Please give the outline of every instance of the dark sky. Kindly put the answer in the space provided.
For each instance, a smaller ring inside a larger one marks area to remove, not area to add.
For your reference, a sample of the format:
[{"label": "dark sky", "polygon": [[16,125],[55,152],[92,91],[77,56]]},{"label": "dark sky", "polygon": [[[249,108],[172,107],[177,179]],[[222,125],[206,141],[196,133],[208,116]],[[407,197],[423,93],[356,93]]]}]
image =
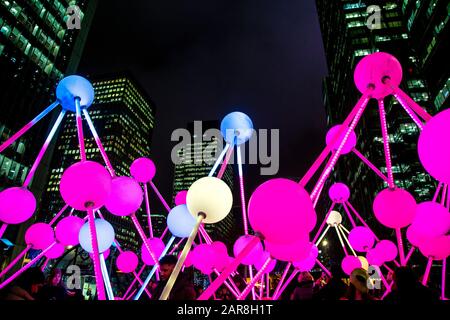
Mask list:
[{"label": "dark sky", "polygon": [[[155,181],[165,197],[170,198],[173,169],[169,154],[175,143],[170,141],[171,132],[177,128],[184,128],[189,121],[198,120],[220,119],[229,112],[239,110],[246,113],[252,118],[255,128],[280,128],[280,170],[277,176],[290,177],[301,177],[324,146],[325,114],[322,98],[321,82],[327,71],[314,0],[252,0],[230,1],[215,0],[175,1],[169,0],[149,1],[102,0],[99,4],[88,39],[79,70],[80,74],[93,76],[123,70],[130,70],[149,94],[157,106],[156,123],[152,141],[152,157],[158,169]],[[258,177],[258,166],[246,167],[249,193],[260,183],[271,177]]]}]

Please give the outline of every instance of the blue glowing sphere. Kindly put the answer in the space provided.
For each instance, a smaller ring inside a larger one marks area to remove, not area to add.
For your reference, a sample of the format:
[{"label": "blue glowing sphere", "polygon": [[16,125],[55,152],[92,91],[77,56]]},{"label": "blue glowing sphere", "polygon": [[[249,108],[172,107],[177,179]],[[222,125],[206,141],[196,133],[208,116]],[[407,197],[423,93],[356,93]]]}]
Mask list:
[{"label": "blue glowing sphere", "polygon": [[232,112],[224,117],[221,123],[220,129],[223,136],[226,142],[233,145],[235,144],[238,145],[244,143],[250,139],[253,133],[253,124],[250,118],[245,114],[241,112]]},{"label": "blue glowing sphere", "polygon": [[[103,219],[95,219],[96,232],[99,250],[100,253],[104,252],[110,248],[114,241],[115,237],[115,233],[113,228],[110,223]],[[81,247],[86,251],[90,253],[93,253],[91,242],[89,223],[87,221],[80,230],[79,235],[79,239]]]},{"label": "blue glowing sphere", "polygon": [[75,99],[77,96],[80,100],[80,108],[88,108],[92,103],[94,99],[94,91],[93,87],[89,81],[83,77],[76,75],[72,75],[64,78],[60,81],[56,89],[56,96],[58,101],[64,109],[69,111],[76,112],[75,105]]},{"label": "blue glowing sphere", "polygon": [[179,205],[173,208],[169,213],[167,219],[167,225],[170,231],[174,236],[182,238],[188,237],[192,231],[196,223],[196,220],[188,210],[187,206],[184,203],[183,205]]}]

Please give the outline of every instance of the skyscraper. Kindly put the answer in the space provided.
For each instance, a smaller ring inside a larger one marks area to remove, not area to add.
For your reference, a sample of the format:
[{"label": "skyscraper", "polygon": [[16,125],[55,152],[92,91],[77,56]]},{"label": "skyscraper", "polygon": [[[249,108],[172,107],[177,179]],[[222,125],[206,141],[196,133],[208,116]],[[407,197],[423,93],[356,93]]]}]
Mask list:
[{"label": "skyscraper", "polygon": [[[134,160],[140,157],[149,157],[151,137],[155,122],[155,106],[146,93],[131,75],[124,73],[98,77],[92,80],[95,93],[95,99],[92,105],[88,110],[91,118],[117,176],[129,176],[129,167]],[[50,175],[40,213],[40,220],[48,221],[62,208],[64,204],[59,192],[59,184],[62,174],[67,167],[80,160],[76,125],[74,113],[68,115],[61,131],[52,161]],[[102,209],[103,216],[114,225],[119,242],[126,247],[136,249],[138,244],[135,229],[131,224],[129,218],[119,217],[109,214],[106,209]],[[85,144],[87,159],[103,163],[103,160],[96,146],[95,140],[89,132],[89,128],[84,121]],[[146,215],[142,209],[136,214],[142,221],[146,221]]]},{"label": "skyscraper", "polygon": [[[185,145],[183,149],[178,150],[178,154],[182,159],[181,163],[175,165],[174,173],[173,192],[173,199],[177,193],[183,190],[188,190],[192,183],[199,179],[208,175],[212,168],[214,163],[214,157],[217,158],[221,150],[219,146],[220,141],[214,137],[208,138],[205,132],[210,129],[218,129],[220,125],[219,121],[196,121],[188,123],[187,128],[191,137],[191,141]],[[232,210],[226,218],[217,224],[209,224],[205,225],[206,230],[210,233],[213,240],[228,241],[233,231],[234,219],[234,214],[235,210]],[[228,165],[224,173],[222,178],[233,191],[233,169],[231,165]]]},{"label": "skyscraper", "polygon": [[[397,1],[370,1],[342,0],[336,1],[316,0],[317,7],[328,66],[329,74],[323,82],[324,101],[329,126],[341,123],[361,96],[353,82],[353,72],[357,63],[365,56],[371,53],[381,51],[387,52],[397,57],[403,67],[403,78],[401,86],[413,99],[432,113],[433,109],[429,91],[422,75],[420,59],[411,48],[411,35],[407,27],[401,3]],[[393,169],[396,185],[411,192],[418,201],[429,199],[434,183],[426,173],[419,162],[416,150],[418,129],[401,107],[392,97],[386,97],[385,104],[387,113],[389,137],[391,145]],[[353,193],[352,200],[357,209],[361,210],[366,218],[373,219],[372,202],[377,192],[387,186],[352,153],[342,157],[338,163],[338,169],[334,173],[334,181],[341,181],[349,185]],[[356,130],[358,137],[357,149],[386,174],[386,166],[384,157],[378,110],[375,102],[371,100]],[[380,13],[380,26],[371,24],[374,13]]]}]

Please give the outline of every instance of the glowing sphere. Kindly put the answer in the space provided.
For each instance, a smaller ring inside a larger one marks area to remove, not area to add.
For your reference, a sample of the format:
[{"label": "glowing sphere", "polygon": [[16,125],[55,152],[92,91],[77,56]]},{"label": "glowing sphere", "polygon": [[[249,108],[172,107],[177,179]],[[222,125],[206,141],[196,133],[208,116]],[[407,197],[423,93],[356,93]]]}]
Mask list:
[{"label": "glowing sphere", "polygon": [[154,163],[151,159],[142,157],[135,160],[133,162],[130,167],[130,173],[136,181],[140,182],[141,183],[147,183],[151,181],[154,177],[156,173],[156,168]]},{"label": "glowing sphere", "polygon": [[416,202],[412,195],[405,190],[397,188],[393,190],[387,189],[382,190],[376,197],[373,204],[373,209],[375,216],[380,223],[389,228],[402,228],[412,223],[416,213]]},{"label": "glowing sphere", "polygon": [[216,253],[216,254],[221,255],[228,255],[228,250],[226,246],[223,242],[217,241],[215,241],[211,243],[211,245]]},{"label": "glowing sphere", "polygon": [[302,272],[307,272],[314,268],[314,267],[316,263],[316,259],[310,256],[305,259],[298,261],[293,262],[293,266]]},{"label": "glowing sphere", "polygon": [[45,253],[45,256],[49,259],[56,259],[60,257],[64,254],[65,248],[62,244],[58,243],[57,242],[54,246]]},{"label": "glowing sphere", "polygon": [[383,261],[390,261],[394,260],[397,256],[398,252],[397,246],[391,241],[387,240],[381,240],[381,241],[377,243],[376,247],[375,247],[380,257]]},{"label": "glowing sphere", "polygon": [[[189,251],[185,260],[184,265],[185,267],[189,267],[193,265],[194,255],[194,253],[192,249],[191,251]],[[181,251],[180,254],[181,256]]]},{"label": "glowing sphere", "polygon": [[100,208],[107,200],[111,191],[111,177],[105,167],[93,161],[82,161],[72,165],[65,170],[61,178],[60,187],[60,192],[62,197],[66,203],[77,210],[84,211],[91,206],[94,210]]},{"label": "glowing sphere", "polygon": [[414,224],[411,224],[408,228],[406,234],[407,239],[408,239],[411,244],[417,247],[419,247],[424,243],[428,241],[428,240],[433,237],[427,236],[428,235],[422,233],[423,229]]},{"label": "glowing sphere", "polygon": [[[352,151],[352,150],[355,146],[357,141],[357,139],[356,135],[354,131],[351,131],[349,137],[348,137],[346,142],[341,150],[341,154],[346,154]],[[326,136],[326,144],[329,145],[331,144],[336,135],[338,135],[342,125],[336,125],[331,128],[328,132]],[[344,139],[347,128],[341,133],[341,134],[333,146],[333,149],[336,151],[339,147],[343,140]]]},{"label": "glowing sphere", "polygon": [[311,231],[314,227],[317,219],[310,196],[299,184],[291,180],[280,178],[276,178],[268,181],[262,184],[255,190],[250,199],[248,209],[249,222],[254,230],[263,234],[266,240],[272,243],[286,243],[295,242],[301,236]]},{"label": "glowing sphere", "polygon": [[[268,258],[270,257],[270,253],[266,251],[264,251],[261,255],[259,259],[253,264],[255,268],[259,271],[263,266],[267,259]],[[276,260],[272,258],[264,272],[264,274],[266,274],[272,272],[276,265]]]},{"label": "glowing sphere", "polygon": [[361,93],[366,92],[369,86],[373,86],[372,97],[376,99],[380,99],[392,94],[392,89],[385,81],[386,79],[390,79],[390,85],[397,87],[400,83],[402,79],[402,67],[398,60],[393,56],[384,52],[377,52],[366,56],[357,64],[354,74],[354,81],[356,86]]},{"label": "glowing sphere", "polygon": [[55,235],[57,240],[62,244],[67,246],[70,245],[74,246],[79,244],[79,234],[80,230],[85,223],[83,219],[75,216],[69,216],[60,220],[56,226],[55,231]]},{"label": "glowing sphere", "polygon": [[343,202],[349,201],[348,200],[350,196],[350,189],[345,184],[341,183],[334,183],[330,188],[328,193],[330,198],[333,202],[340,203],[345,203]]},{"label": "glowing sphere", "polygon": [[[149,238],[148,241],[150,248],[152,251],[156,259],[159,259],[161,255],[165,248],[163,241],[159,238],[153,237],[155,238]],[[144,243],[143,243],[141,247],[141,257],[143,262],[147,265],[154,265],[155,263],[151,255],[148,251],[147,248]]]},{"label": "glowing sphere", "polygon": [[421,234],[428,237],[436,237],[441,235],[445,235],[450,229],[450,214],[446,208],[440,204],[432,201],[429,201],[418,204],[415,217],[411,226],[414,226],[418,231]]},{"label": "glowing sphere", "polygon": [[124,251],[119,254],[119,255],[116,260],[116,263],[117,267],[121,272],[128,273],[135,271],[135,270],[138,265],[139,261],[137,256],[134,252],[130,251]]},{"label": "glowing sphere", "polygon": [[32,225],[26,230],[25,237],[25,241],[28,245],[32,245],[33,249],[44,250],[49,246],[55,241],[53,228],[49,224],[43,223],[37,223]]},{"label": "glowing sphere", "polygon": [[370,265],[379,266],[383,265],[384,261],[379,251],[374,248],[367,252],[366,257],[367,260]]},{"label": "glowing sphere", "polygon": [[220,127],[221,132],[224,139],[228,143],[234,145],[234,144],[239,145],[248,141],[251,137],[253,133],[253,124],[250,118],[245,114],[241,112],[232,112],[225,116],[222,121]]},{"label": "glowing sphere", "polygon": [[283,244],[277,243],[274,244],[267,241],[265,241],[265,247],[267,251],[269,251],[272,257],[278,260],[291,262],[294,261],[299,261],[304,259],[308,257],[311,251],[311,243],[309,242],[308,235],[304,235],[304,237],[292,243]]},{"label": "glowing sphere", "polygon": [[126,216],[131,214],[137,211],[141,206],[143,199],[143,193],[142,189],[137,181],[132,178],[126,177],[119,177],[112,179],[111,187],[111,191],[109,196],[104,206],[114,215],[119,216]]},{"label": "glowing sphere", "polygon": [[[110,248],[114,241],[115,237],[115,233],[113,228],[110,223],[103,219],[95,219],[95,225],[99,252],[102,253]],[[90,230],[88,221],[81,228],[79,234],[79,241],[82,248],[89,253],[93,253],[93,247],[92,249]]]},{"label": "glowing sphere", "polygon": [[331,211],[327,219],[327,221],[326,223],[331,226],[335,226],[341,224],[342,222],[342,216],[339,212],[332,210],[334,211]]},{"label": "glowing sphere", "polygon": [[357,268],[361,268],[362,266],[362,264],[359,258],[354,256],[350,256],[350,255],[344,258],[341,263],[342,270],[348,275],[350,275],[353,270]]},{"label": "glowing sphere", "polygon": [[361,252],[366,252],[372,248],[375,242],[375,237],[371,230],[365,227],[360,226],[352,229],[348,235],[348,239],[350,243],[354,250]]},{"label": "glowing sphere", "polygon": [[196,219],[200,212],[206,214],[206,218],[202,221],[205,223],[215,223],[220,221],[226,217],[231,210],[233,199],[231,191],[227,184],[222,180],[215,177],[204,177],[194,182],[189,189],[187,195],[186,200],[189,211]]},{"label": "glowing sphere", "polygon": [[179,205],[186,204],[187,190],[183,190],[183,191],[178,192],[176,196],[175,197],[175,205]]},{"label": "glowing sphere", "polygon": [[213,249],[215,258],[214,259],[213,266],[219,270],[220,271],[226,267],[228,265],[230,258],[228,255],[228,251],[226,245],[220,241],[216,241],[210,244]]},{"label": "glowing sphere", "polygon": [[435,179],[443,183],[450,184],[450,139],[447,138],[450,136],[450,110],[448,109],[439,113],[431,118],[425,125],[419,136],[418,145],[418,152],[420,161],[427,172]]},{"label": "glowing sphere", "polygon": [[422,244],[419,248],[422,254],[427,257],[432,258],[435,260],[442,260],[447,258],[450,254],[450,235],[442,236],[430,239],[430,240]]},{"label": "glowing sphere", "polygon": [[[242,264],[247,265],[251,265],[258,261],[263,253],[263,247],[261,243],[262,242],[258,242],[250,251],[247,255],[241,262]],[[240,237],[239,237],[234,244],[233,249],[234,256],[237,257],[240,253],[247,245],[250,242],[256,237],[252,235],[244,235]]]},{"label": "glowing sphere", "polygon": [[83,77],[76,75],[72,75],[64,78],[58,83],[56,90],[56,96],[58,101],[64,109],[69,111],[76,112],[74,99],[77,97],[80,98],[80,107],[87,109],[92,103],[94,99],[94,90],[91,84],[88,80]]},{"label": "glowing sphere", "polygon": [[369,262],[368,261],[365,257],[361,256],[358,256],[358,260],[359,259],[361,263],[361,267],[365,270],[368,271],[369,266]]},{"label": "glowing sphere", "polygon": [[7,224],[19,224],[24,222],[30,218],[33,214],[36,208],[36,200],[34,196],[28,189],[20,187],[11,187],[13,188],[8,188],[0,192],[0,221]]},{"label": "glowing sphere", "polygon": [[172,209],[169,213],[167,217],[167,225],[170,231],[174,236],[182,238],[188,237],[191,233],[194,228],[196,221],[194,217],[189,212],[186,205],[178,205]]},{"label": "glowing sphere", "polygon": [[193,251],[195,252],[193,258],[193,263],[194,267],[207,274],[211,272],[214,266],[214,263],[216,258],[216,254],[214,248],[209,244],[201,244],[197,246],[196,246]]}]

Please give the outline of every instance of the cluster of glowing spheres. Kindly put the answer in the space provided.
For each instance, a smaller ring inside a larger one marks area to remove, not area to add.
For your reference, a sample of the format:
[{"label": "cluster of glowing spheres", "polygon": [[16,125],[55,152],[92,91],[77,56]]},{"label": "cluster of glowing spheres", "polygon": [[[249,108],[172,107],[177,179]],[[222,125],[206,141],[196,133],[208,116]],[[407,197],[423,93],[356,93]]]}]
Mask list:
[{"label": "cluster of glowing spheres", "polygon": [[8,224],[19,224],[24,222],[30,218],[35,211],[36,207],[36,200],[34,196],[28,189],[21,187],[12,187],[4,190],[0,192],[0,222]]},{"label": "cluster of glowing spheres", "polygon": [[128,177],[118,177],[113,179],[112,179],[110,196],[106,202],[105,205],[108,211],[117,216],[126,216],[130,215],[134,213],[140,208],[143,201],[143,193],[142,189],[137,181],[132,178]]},{"label": "cluster of glowing spheres", "polygon": [[416,212],[417,205],[413,196],[405,190],[398,188],[394,189],[384,189],[377,195],[373,203],[373,209],[376,219],[383,225],[389,228],[402,228],[407,226],[413,222]]},{"label": "cluster of glowing spheres", "polygon": [[56,97],[62,108],[69,111],[76,112],[75,103],[75,98],[80,98],[80,107],[87,109],[92,103],[94,99],[94,90],[91,83],[83,77],[76,75],[71,75],[62,79],[58,84],[56,90]]},{"label": "cluster of glowing spheres", "polygon": [[186,205],[182,204],[183,205],[178,205],[172,209],[169,213],[167,217],[167,225],[170,231],[174,236],[182,238],[188,237],[190,235],[196,224],[196,220],[190,213]]},{"label": "cluster of glowing spheres", "polygon": [[62,197],[66,203],[77,210],[86,211],[88,208],[97,209],[103,206],[108,199],[111,191],[111,176],[104,166],[98,163],[91,161],[82,161],[72,165],[65,170],[61,178],[60,187],[60,192]]},{"label": "cluster of glowing spheres", "polygon": [[189,212],[196,218],[197,218],[199,214],[204,214],[205,218],[201,222],[208,223],[217,223],[226,217],[232,208],[233,199],[231,190],[224,181],[215,177],[204,177],[194,182],[189,189],[186,197],[186,201]]},{"label": "cluster of glowing spheres", "polygon": [[308,233],[314,228],[317,219],[310,196],[299,184],[291,180],[280,178],[276,178],[268,181],[260,185],[253,193],[249,201],[248,211],[249,221],[253,229],[257,232],[261,233],[268,242],[273,243],[284,243],[286,244],[294,242]]},{"label": "cluster of glowing spheres", "polygon": [[74,246],[79,244],[79,236],[80,230],[85,223],[83,219],[75,216],[69,216],[60,220],[57,224],[55,230],[55,235],[57,240],[62,244],[68,246],[70,245]]},{"label": "cluster of glowing spheres", "polygon": [[366,252],[372,248],[375,242],[375,236],[371,230],[366,227],[363,227],[359,226],[354,228],[349,232],[348,239],[350,243],[354,250],[361,252]]},{"label": "cluster of glowing spheres", "polygon": [[[115,238],[115,233],[113,228],[110,223],[103,219],[96,219],[94,220],[97,238],[99,252],[102,253],[109,249],[113,243]],[[93,249],[91,239],[91,234],[89,224],[87,221],[81,228],[79,234],[79,242],[82,248],[89,253],[93,253]]]},{"label": "cluster of glowing spheres", "polygon": [[450,139],[447,138],[450,136],[450,110],[445,110],[432,117],[425,125],[419,136],[418,145],[418,152],[420,161],[427,172],[435,179],[443,183],[450,184]]},{"label": "cluster of glowing spheres", "polygon": [[241,112],[232,112],[225,116],[222,121],[220,127],[221,132],[223,137],[226,142],[232,145],[239,145],[244,143],[250,139],[253,133],[253,124],[250,118],[245,114]]},{"label": "cluster of glowing spheres", "polygon": [[32,225],[26,230],[25,237],[25,241],[27,245],[31,245],[33,249],[43,250],[50,246],[55,240],[54,232],[52,227],[48,224],[44,223],[37,223]]},{"label": "cluster of glowing spheres", "polygon": [[[159,238],[153,237],[155,238],[151,238],[147,239],[147,243],[149,244],[150,249],[154,255],[155,259],[159,259],[165,248],[163,241]],[[151,266],[155,264],[155,262],[148,250],[144,242],[141,247],[141,257],[144,264],[149,265]]]},{"label": "cluster of glowing spheres", "polygon": [[[264,250],[262,245],[260,241],[255,245],[253,246],[249,252],[241,261],[242,264],[247,265],[251,265],[255,263],[255,262],[259,260]],[[233,252],[235,257],[237,257],[247,246],[250,242],[256,238],[255,236],[251,235],[243,235],[238,238],[235,242],[233,248]]]},{"label": "cluster of glowing spheres", "polygon": [[122,272],[127,273],[134,272],[137,266],[138,266],[139,260],[137,256],[134,252],[130,251],[124,251],[119,254],[119,255],[116,260],[116,264],[118,269]]},{"label": "cluster of glowing spheres", "polygon": [[[342,129],[342,125],[336,125],[331,128],[328,132],[326,136],[326,144],[329,145],[335,140],[336,142],[332,145],[333,150],[337,150],[344,139],[346,132],[348,128],[346,127],[343,131]],[[341,150],[341,154],[346,154],[352,151],[356,144],[357,140],[356,134],[352,131],[351,131],[344,145]],[[341,133],[337,139],[336,138],[336,136],[340,133],[341,131]]]},{"label": "cluster of glowing spheres", "polygon": [[133,178],[137,181],[141,183],[147,183],[151,181],[154,177],[156,173],[156,167],[152,160],[148,158],[143,157],[135,160],[133,162],[130,167],[130,173]]}]

